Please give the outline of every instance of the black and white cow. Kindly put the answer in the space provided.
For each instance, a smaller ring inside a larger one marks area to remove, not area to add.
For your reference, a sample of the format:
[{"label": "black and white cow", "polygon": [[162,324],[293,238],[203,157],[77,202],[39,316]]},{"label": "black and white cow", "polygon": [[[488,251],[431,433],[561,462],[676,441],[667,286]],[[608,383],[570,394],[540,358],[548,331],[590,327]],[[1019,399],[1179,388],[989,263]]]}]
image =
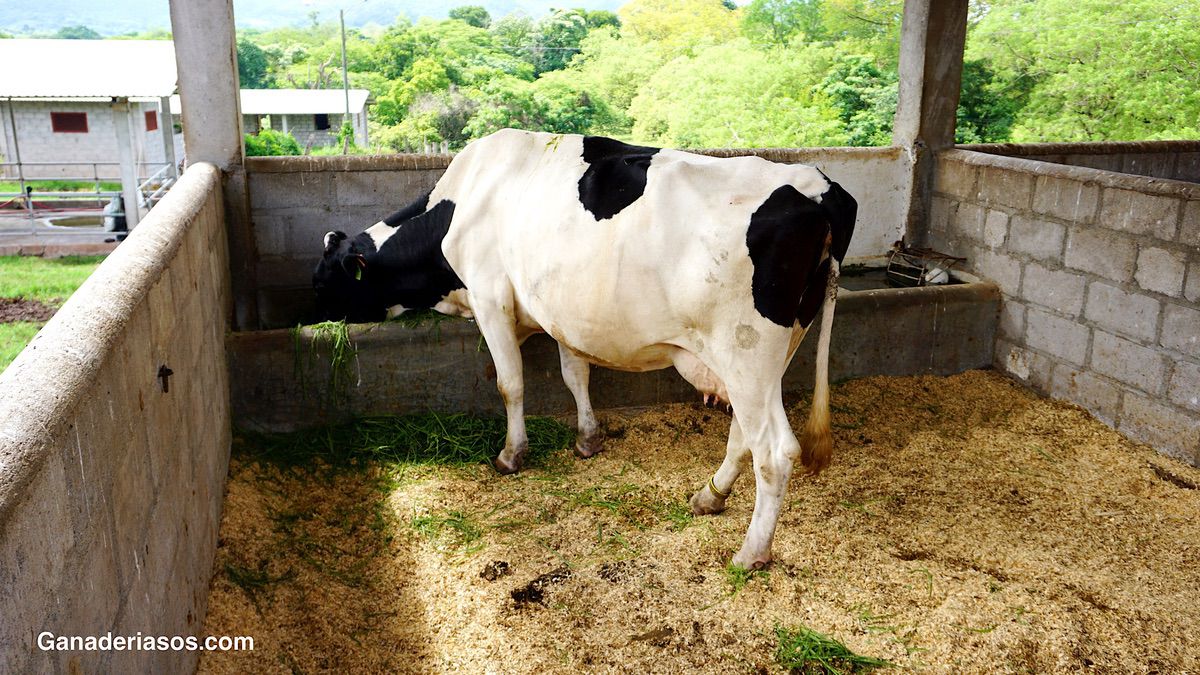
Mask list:
[{"label": "black and white cow", "polygon": [[[431,193],[353,238],[330,231],[313,281],[326,316],[368,321],[419,307],[474,317],[491,352],[508,417],[507,442],[494,464],[503,473],[519,471],[527,447],[520,345],[531,333],[546,332],[559,343],[562,374],[579,408],[576,454],[588,458],[603,446],[588,394],[589,364],[635,372],[673,367],[705,396],[729,401],[734,411],[725,460],[711,480],[690,499],[695,514],[722,512],[747,452],[752,453],[757,495],[749,532],[733,563],[749,569],[768,564],[780,505],[796,458],[810,473],[822,470],[831,455],[827,366],[839,268],[854,229],[857,205],[850,195],[812,166],[776,164],[757,157],[715,158],[677,151],[635,146],[604,138],[504,130],[469,144],[452,162]],[[781,378],[798,344],[823,306],[813,405],[799,443],[790,428],[781,399]]]}]

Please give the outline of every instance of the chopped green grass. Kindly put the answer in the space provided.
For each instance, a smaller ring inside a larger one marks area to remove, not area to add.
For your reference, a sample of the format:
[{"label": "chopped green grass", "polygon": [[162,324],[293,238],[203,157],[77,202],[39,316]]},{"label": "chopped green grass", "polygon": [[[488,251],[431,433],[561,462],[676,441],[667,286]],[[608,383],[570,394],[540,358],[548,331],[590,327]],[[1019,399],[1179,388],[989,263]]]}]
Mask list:
[{"label": "chopped green grass", "polygon": [[[353,467],[376,461],[386,466],[411,465],[436,465],[467,466],[489,462],[504,445],[507,427],[504,417],[479,417],[463,414],[443,414],[430,412],[403,416],[365,417],[351,422],[305,431],[277,434],[241,432],[254,459],[286,467],[313,466],[319,461],[334,467]],[[526,462],[528,466],[540,466],[551,454],[570,446],[574,442],[575,430],[552,418],[531,416],[526,418],[529,446]]]},{"label": "chopped green grass", "polygon": [[730,587],[730,596],[736,595],[741,590],[755,577],[769,578],[769,572],[765,570],[750,570],[732,563],[726,565],[724,572],[726,579]]},{"label": "chopped green grass", "polygon": [[777,626],[775,630],[778,642],[776,653],[776,661],[789,672],[807,675],[841,675],[845,673],[862,673],[883,667],[894,667],[892,663],[885,660],[858,655],[836,640],[806,627],[802,626],[792,630]]},{"label": "chopped green grass", "polygon": [[90,275],[104,258],[104,256],[72,256],[50,259],[28,256],[0,256],[0,297],[21,298],[40,301],[49,304],[59,304],[72,294]]},{"label": "chopped green grass", "polygon": [[420,534],[436,544],[440,550],[453,550],[465,553],[471,553],[482,548],[483,527],[469,514],[456,510],[426,514],[412,517],[409,525]]}]

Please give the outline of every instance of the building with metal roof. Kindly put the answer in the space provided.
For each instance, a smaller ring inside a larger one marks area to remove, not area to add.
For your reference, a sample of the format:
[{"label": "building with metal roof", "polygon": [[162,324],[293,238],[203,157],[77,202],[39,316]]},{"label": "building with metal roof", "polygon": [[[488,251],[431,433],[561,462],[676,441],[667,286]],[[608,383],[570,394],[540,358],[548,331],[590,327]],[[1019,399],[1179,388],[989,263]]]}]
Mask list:
[{"label": "building with metal roof", "polygon": [[[308,148],[335,145],[345,114],[349,110],[355,143],[362,146],[368,145],[366,108],[370,92],[364,89],[351,89],[347,91],[340,89],[241,89],[239,95],[244,130],[250,134],[267,127],[292,134],[303,147]],[[172,109],[177,114],[180,109],[179,99],[176,95],[171,100]]]}]

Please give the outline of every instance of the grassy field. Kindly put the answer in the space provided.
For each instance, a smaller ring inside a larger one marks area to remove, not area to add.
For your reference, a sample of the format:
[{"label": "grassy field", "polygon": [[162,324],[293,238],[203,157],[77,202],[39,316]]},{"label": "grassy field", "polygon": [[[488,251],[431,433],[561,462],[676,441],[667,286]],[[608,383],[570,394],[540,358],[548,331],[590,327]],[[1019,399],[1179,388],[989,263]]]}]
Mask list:
[{"label": "grassy field", "polygon": [[[24,256],[0,256],[0,298],[22,298],[38,301],[54,307],[60,306],[86,279],[105,257],[101,256],[76,256],[52,259]],[[10,363],[42,326],[43,322],[0,323],[0,371]]]},{"label": "grassy field", "polygon": [[[35,192],[94,192],[96,188],[94,181],[38,179],[25,181],[26,186],[32,186]],[[7,180],[0,182],[0,193],[18,193],[22,190],[18,181]],[[121,191],[121,182],[106,181],[100,181],[100,191]]]}]

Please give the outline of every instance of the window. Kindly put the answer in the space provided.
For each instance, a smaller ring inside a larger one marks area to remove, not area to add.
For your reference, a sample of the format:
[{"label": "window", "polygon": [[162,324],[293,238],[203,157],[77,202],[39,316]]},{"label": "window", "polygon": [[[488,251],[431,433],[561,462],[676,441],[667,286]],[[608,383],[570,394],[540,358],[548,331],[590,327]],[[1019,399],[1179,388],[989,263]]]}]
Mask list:
[{"label": "window", "polygon": [[88,129],[87,114],[82,112],[50,112],[52,129],[56,133],[87,133]]},{"label": "window", "polygon": [[144,115],[146,130],[149,131],[154,131],[158,129],[158,117],[156,111],[145,111]]},{"label": "window", "polygon": [[329,114],[314,114],[314,126],[316,130],[326,130],[330,129]]}]

